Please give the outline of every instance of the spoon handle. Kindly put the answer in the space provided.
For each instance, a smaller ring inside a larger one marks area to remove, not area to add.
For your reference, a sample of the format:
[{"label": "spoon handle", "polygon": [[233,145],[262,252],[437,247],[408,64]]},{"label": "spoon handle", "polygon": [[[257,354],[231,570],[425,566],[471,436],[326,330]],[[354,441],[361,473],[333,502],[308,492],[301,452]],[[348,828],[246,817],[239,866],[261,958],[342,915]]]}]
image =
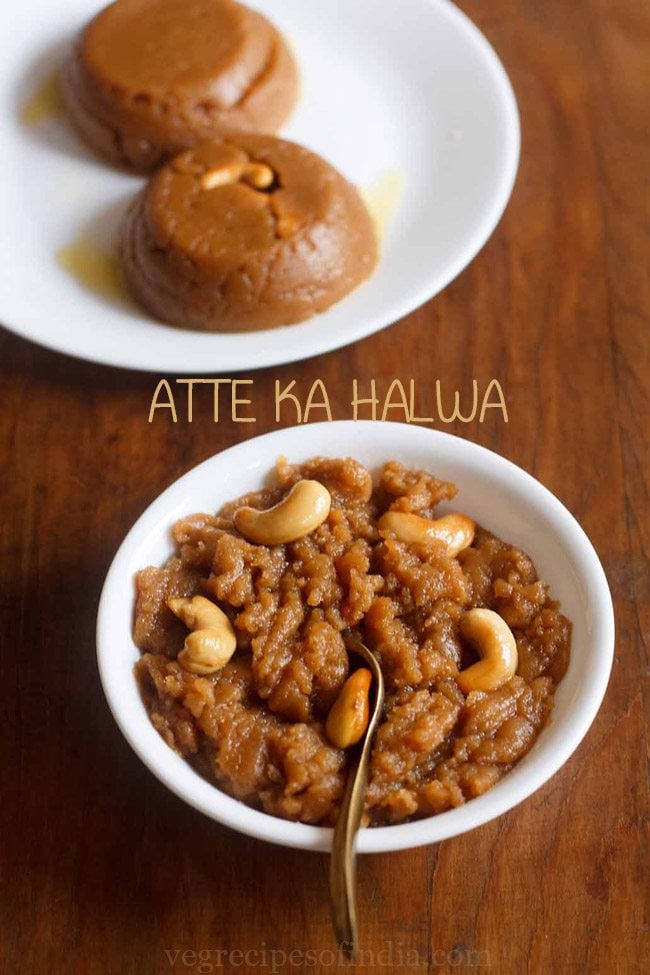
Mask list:
[{"label": "spoon handle", "polygon": [[356,952],[358,937],[356,903],[356,852],[354,848],[354,840],[360,823],[362,811],[355,799],[361,785],[364,793],[367,779],[358,758],[350,768],[339,816],[334,832],[330,866],[330,890],[333,924],[339,950],[351,960]]},{"label": "spoon handle", "polygon": [[330,895],[334,930],[340,951],[351,960],[355,957],[358,941],[356,898],[356,857],[355,840],[363,812],[373,736],[380,719],[384,695],[383,676],[376,658],[358,639],[354,634],[347,634],[346,639],[349,650],[361,656],[372,670],[374,687],[374,703],[370,720],[360,751],[352,757],[341,807],[334,831],[330,864]]}]

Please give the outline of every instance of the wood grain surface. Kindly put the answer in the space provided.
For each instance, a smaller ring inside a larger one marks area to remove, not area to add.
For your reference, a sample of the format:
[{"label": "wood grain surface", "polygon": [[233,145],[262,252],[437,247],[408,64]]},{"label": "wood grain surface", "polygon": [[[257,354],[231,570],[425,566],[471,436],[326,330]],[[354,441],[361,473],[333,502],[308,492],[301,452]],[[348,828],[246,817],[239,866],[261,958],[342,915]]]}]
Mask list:
[{"label": "wood grain surface", "polygon": [[242,426],[199,409],[191,425],[162,416],[146,421],[157,376],[96,367],[41,350],[3,331],[0,337],[1,552],[0,757],[2,772],[0,969],[22,975],[142,975],[231,971],[328,972],[336,968],[328,913],[325,857],[266,846],[216,825],[177,800],[145,770],[118,732],[102,696],[95,661],[94,626],[98,597],[110,559],[128,528],[160,490],[198,462],[239,439],[274,429],[273,383],[295,379],[305,391],[317,377],[326,382],[335,416],[348,416],[351,380],[415,380],[423,399],[431,401],[437,377],[451,393],[499,378],[507,399],[509,423],[492,410],[483,423],[451,423],[446,429],[498,451],[541,479],[580,520],[602,558],[616,603],[617,643],[615,665],[603,707],[581,747],[547,786],[499,821],[433,848],[361,859],[359,880],[363,957],[351,971],[630,974],[650,971],[647,742],[648,722],[648,508],[647,504],[650,257],[650,5],[642,0],[463,0],[461,5],[491,39],[513,79],[523,119],[523,154],[517,186],[502,224],[477,259],[442,295],[394,326],[345,350],[300,364],[254,373],[257,423]]}]

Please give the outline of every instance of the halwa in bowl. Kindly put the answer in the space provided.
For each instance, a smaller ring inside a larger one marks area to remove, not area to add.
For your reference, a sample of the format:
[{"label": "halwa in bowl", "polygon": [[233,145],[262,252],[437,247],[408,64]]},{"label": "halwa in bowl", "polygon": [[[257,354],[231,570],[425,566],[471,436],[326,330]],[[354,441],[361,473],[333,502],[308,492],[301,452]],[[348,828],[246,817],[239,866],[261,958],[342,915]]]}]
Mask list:
[{"label": "halwa in bowl", "polygon": [[[369,826],[358,838],[360,851],[400,849],[456,835],[507,810],[542,784],[566,759],[586,730],[601,700],[611,664],[613,637],[611,602],[598,560],[578,525],[556,499],[533,479],[497,455],[448,435],[396,424],[343,422],[283,430],[232,448],[181,478],[152,505],[128,536],[110,570],[100,608],[98,634],[100,668],[109,703],[126,737],[155,774],[192,805],[242,832],[310,850],[328,847],[345,776],[347,751],[328,730],[328,716],[351,673],[343,635],[348,627],[357,631],[381,660],[388,691],[385,713],[374,744],[366,816]],[[241,515],[241,507],[266,509],[280,503],[298,482],[320,485],[331,501],[325,517],[303,535],[286,543],[267,533],[268,545]],[[514,672],[492,676],[493,686],[471,685],[480,643],[466,621],[487,611],[517,640]],[[228,657],[214,669],[191,658],[197,630],[184,608],[198,598],[219,609],[235,637]],[[475,528],[453,551],[438,538],[412,539],[412,528],[454,524],[450,511],[461,512]],[[133,641],[133,578],[138,574],[138,594]],[[289,457],[271,482],[268,476],[281,455]]]}]

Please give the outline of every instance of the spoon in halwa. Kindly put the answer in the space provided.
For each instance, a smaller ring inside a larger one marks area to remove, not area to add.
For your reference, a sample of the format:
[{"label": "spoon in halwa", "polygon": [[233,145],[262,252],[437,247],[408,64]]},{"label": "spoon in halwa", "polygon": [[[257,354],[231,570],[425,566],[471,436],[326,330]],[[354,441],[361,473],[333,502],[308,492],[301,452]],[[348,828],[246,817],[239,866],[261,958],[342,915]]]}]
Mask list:
[{"label": "spoon in halwa", "polygon": [[330,863],[329,885],[333,924],[339,948],[350,960],[356,955],[358,936],[356,901],[356,856],[355,841],[363,812],[372,742],[382,711],[384,696],[384,684],[382,671],[375,656],[351,630],[344,634],[348,651],[361,657],[368,666],[374,685],[374,693],[371,714],[359,749],[351,755],[350,765],[341,807],[334,831]]}]

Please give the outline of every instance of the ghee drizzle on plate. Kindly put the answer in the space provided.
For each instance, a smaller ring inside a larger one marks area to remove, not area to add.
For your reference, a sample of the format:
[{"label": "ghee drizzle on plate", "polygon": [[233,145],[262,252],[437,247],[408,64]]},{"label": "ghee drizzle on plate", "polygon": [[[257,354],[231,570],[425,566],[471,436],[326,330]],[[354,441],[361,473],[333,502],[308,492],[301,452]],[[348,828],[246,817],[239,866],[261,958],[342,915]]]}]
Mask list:
[{"label": "ghee drizzle on plate", "polygon": [[27,127],[34,127],[46,119],[63,114],[63,102],[58,79],[58,74],[54,73],[45,79],[31,97],[22,107],[20,113],[20,122]]}]

